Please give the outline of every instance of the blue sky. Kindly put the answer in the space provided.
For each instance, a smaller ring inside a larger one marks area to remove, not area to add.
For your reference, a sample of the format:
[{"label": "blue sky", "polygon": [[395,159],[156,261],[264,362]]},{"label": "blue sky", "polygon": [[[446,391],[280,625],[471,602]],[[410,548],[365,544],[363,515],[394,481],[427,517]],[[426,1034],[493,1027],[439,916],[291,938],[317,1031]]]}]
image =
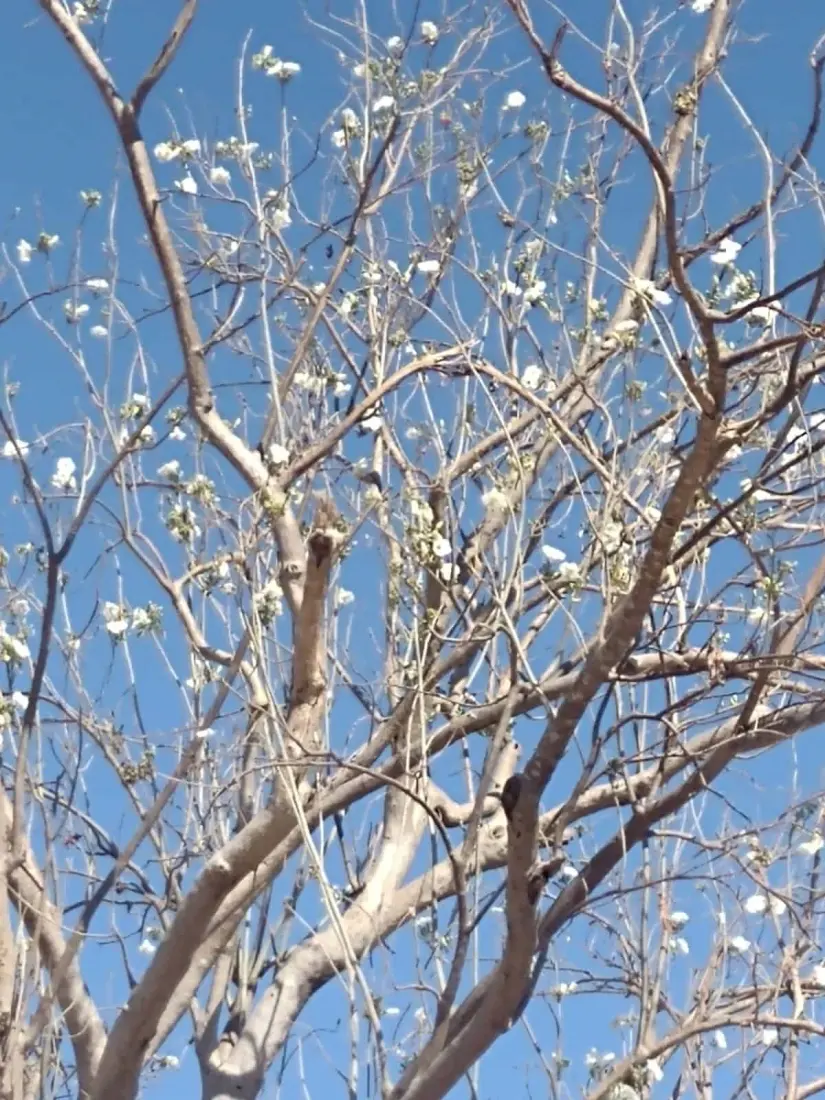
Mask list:
[{"label": "blue sky", "polygon": [[[121,157],[108,118],[80,67],[33,0],[8,0],[0,44],[0,71],[6,93],[0,119],[0,141],[8,167],[0,175],[0,208],[4,242],[11,252],[20,236],[33,240],[43,230],[60,234],[65,246],[54,255],[53,280],[68,278],[73,236],[81,217],[80,189],[100,189],[107,208],[118,180],[117,261],[124,278],[137,283],[124,291],[127,301],[141,302],[140,275],[155,285],[156,275],[121,167]],[[169,137],[173,116],[183,136],[197,135],[207,143],[232,133],[238,54],[249,33],[250,53],[268,41],[281,56],[299,62],[303,70],[282,96],[272,82],[263,89],[245,72],[254,108],[250,129],[275,143],[282,108],[298,136],[296,161],[311,156],[316,133],[341,106],[347,83],[331,42],[322,44],[306,16],[349,16],[350,3],[273,5],[259,0],[228,4],[205,0],[190,37],[144,113],[144,131],[150,145]],[[817,5],[799,0],[780,5],[770,0],[751,0],[741,10],[741,42],[733,47],[724,74],[774,150],[783,153],[796,143],[807,121],[811,83],[806,54],[823,28]],[[0,328],[3,368],[23,384],[15,408],[24,438],[82,419],[84,392],[63,357],[35,326],[22,321]],[[710,91],[702,122],[710,135],[708,159],[720,173],[706,209],[716,222],[757,198],[763,187],[761,164],[719,89]],[[291,1056],[302,1061],[308,1096],[344,1090],[330,1066],[346,1064],[348,1040],[342,999],[332,987],[315,998],[295,1030],[307,1039]],[[101,51],[124,89],[131,87],[165,35],[169,7],[155,0],[118,0]],[[121,581],[133,604],[157,597],[153,587],[130,561],[122,560],[101,579],[96,569],[100,534],[95,529],[82,538],[70,566],[74,578],[93,576],[74,608],[78,619],[100,599],[115,599]],[[104,637],[94,651],[95,688],[120,721],[134,723],[129,677],[145,681],[163,670],[160,655],[149,642],[135,649],[138,663],[129,670],[111,655]],[[486,111],[492,120],[505,89],[519,87],[535,109],[557,101],[518,35],[511,30],[500,38],[486,60],[504,74]],[[563,1050],[576,1066],[570,1081],[581,1084],[581,1056],[590,1045],[604,1049],[618,1042],[606,1025],[597,1035],[588,1026],[593,1011],[585,998],[564,1004]],[[501,1041],[485,1062],[480,1097],[498,1097],[525,1063],[526,1038],[519,1027]],[[177,693],[162,691],[140,698],[143,721],[159,734],[160,752],[174,753],[174,733],[190,721]],[[638,196],[650,193],[644,166],[631,160],[640,185],[620,192],[608,229],[615,247],[630,253],[643,212]],[[794,226],[795,240],[783,251],[779,277],[817,263],[822,253],[822,229],[805,214],[782,225],[784,233]],[[147,321],[142,330],[152,358],[152,389],[159,392],[178,359],[166,323]],[[405,930],[392,941],[393,954],[373,960],[378,980],[414,981],[417,962],[412,934]],[[86,275],[106,274],[114,258],[98,248],[105,237],[105,208],[77,255]],[[164,1073],[147,1085],[146,1096],[162,1100],[197,1086],[191,1051],[177,1074]],[[115,1003],[125,991],[91,947],[86,957],[90,983],[106,1002]],[[769,814],[774,756],[730,780],[740,794],[752,783]],[[408,24],[394,22],[387,4],[367,0],[366,9],[375,35],[407,34]],[[598,58],[569,37],[567,64],[584,79],[599,81]],[[687,57],[701,34],[702,19],[685,11],[673,25],[681,33],[676,57]],[[141,386],[141,366],[128,360],[111,381],[114,404]],[[11,545],[34,538],[20,514],[10,512],[2,521],[2,543]],[[582,31],[603,42],[606,4],[593,2],[580,17]],[[818,776],[823,758],[811,737],[792,750],[801,770]],[[133,824],[115,798],[102,812],[113,835],[122,840]],[[358,595],[370,592],[371,576],[363,564],[344,563],[343,580]],[[584,928],[566,949],[571,957],[587,958],[590,931]],[[15,489],[15,472],[7,466],[0,470],[0,499],[7,501]],[[549,1007],[537,1006],[534,1024],[551,1036],[554,1028]],[[639,26],[648,8],[643,0],[629,0],[625,9]],[[443,21],[443,7],[424,3],[416,17]],[[549,9],[536,18],[539,29],[551,37],[556,19]],[[279,1094],[290,1100],[300,1094],[294,1069]],[[497,227],[492,218],[479,228],[492,253]],[[604,997],[598,1011],[606,1024],[623,1010],[618,998],[614,1013]],[[235,363],[218,357],[219,378],[234,381]],[[517,734],[530,747],[539,726],[524,722]],[[184,652],[172,644],[171,657],[185,679]],[[519,1078],[519,1089],[531,1086],[542,1096],[539,1070],[530,1080]],[[320,167],[307,175],[307,188],[316,188],[323,180]],[[166,1049],[184,1056],[185,1049],[176,1035]],[[0,296],[16,302],[8,280]],[[56,437],[46,466],[65,441]],[[244,392],[253,404],[257,393],[252,385]],[[484,946],[495,952],[495,934]],[[168,185],[174,173],[159,173]],[[160,528],[150,515],[149,531]],[[226,401],[244,404],[235,393]]]}]

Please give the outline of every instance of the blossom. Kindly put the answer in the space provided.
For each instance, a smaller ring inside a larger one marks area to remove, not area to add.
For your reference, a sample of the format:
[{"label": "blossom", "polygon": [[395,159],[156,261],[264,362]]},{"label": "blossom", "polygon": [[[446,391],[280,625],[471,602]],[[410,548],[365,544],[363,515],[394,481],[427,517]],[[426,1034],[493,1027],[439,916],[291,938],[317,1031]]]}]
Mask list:
[{"label": "blossom", "polygon": [[404,46],[404,41],[400,36],[394,35],[389,38],[386,43],[387,48],[390,53],[398,53],[402,51]]},{"label": "blossom", "polygon": [[274,466],[281,466],[286,465],[289,461],[289,452],[287,448],[282,445],[277,443],[272,443],[267,450],[267,457],[269,462]]},{"label": "blossom", "polygon": [[8,633],[5,623],[0,622],[0,659],[8,664],[21,663],[30,658],[30,649],[23,638]]},{"label": "blossom", "polygon": [[579,567],[575,562],[564,561],[560,563],[558,567],[557,573],[559,580],[570,582],[576,581],[580,578]]},{"label": "blossom", "polygon": [[340,586],[335,592],[334,601],[335,607],[339,608],[347,606],[354,602],[355,598],[354,594],[349,590]]},{"label": "blossom", "polygon": [[564,879],[571,881],[578,877],[578,871],[572,864],[566,863],[560,868],[559,875]]},{"label": "blossom", "polygon": [[774,1027],[763,1027],[759,1033],[758,1037],[760,1044],[767,1046],[774,1044],[778,1038],[778,1030]]},{"label": "blossom", "polygon": [[758,915],[763,914],[767,911],[769,903],[767,898],[761,894],[753,894],[746,899],[743,906],[746,912],[753,915]]},{"label": "blossom", "polygon": [[825,987],[825,964],[819,962],[813,969],[811,973],[810,980],[815,984],[819,986]]},{"label": "blossom", "polygon": [[60,457],[57,461],[55,469],[51,479],[51,483],[54,488],[60,489],[66,491],[76,491],[77,485],[75,476],[76,464],[70,457]]},{"label": "blossom", "polygon": [[265,67],[265,72],[267,76],[273,76],[285,84],[301,71],[301,65],[296,62],[286,61],[276,58],[267,63]]},{"label": "blossom", "polygon": [[391,112],[395,109],[396,101],[392,95],[386,94],[374,101],[372,107],[373,113],[378,114]]},{"label": "blossom", "polygon": [[433,21],[425,20],[420,23],[419,29],[422,40],[427,44],[432,46],[436,43],[439,37],[439,28]]},{"label": "blossom", "polygon": [[186,434],[177,424],[169,433],[169,439],[176,441],[181,441],[186,439]]},{"label": "blossom", "polygon": [[37,250],[42,253],[47,255],[60,243],[60,237],[55,234],[51,235],[45,232],[41,232],[38,238],[37,245]]},{"label": "blossom", "polygon": [[[18,457],[18,449],[21,456],[25,457],[29,450],[29,444],[21,440],[13,441],[9,439],[4,443],[0,453],[3,458],[7,458],[14,459]],[[17,448],[15,450],[15,442]]]},{"label": "blossom", "polygon": [[677,929],[677,930],[683,928],[690,920],[689,914],[683,911],[673,911],[669,917],[669,922],[672,928]]},{"label": "blossom", "polygon": [[376,433],[381,429],[383,422],[382,417],[376,413],[371,414],[373,415],[368,416],[361,421],[361,426],[366,432]]},{"label": "blossom", "polygon": [[19,711],[24,711],[28,705],[29,699],[28,695],[19,691],[14,691],[11,696],[12,705]]},{"label": "blossom", "polygon": [[812,836],[810,840],[800,843],[797,850],[807,855],[816,855],[823,847],[825,843],[821,834],[817,833]]},{"label": "blossom", "polygon": [[649,1079],[657,1082],[661,1082],[665,1076],[658,1059],[651,1059],[646,1062],[646,1068]]},{"label": "blossom", "polygon": [[181,154],[181,150],[179,146],[169,142],[160,142],[154,146],[154,155],[161,163],[168,163],[178,158]]},{"label": "blossom", "polygon": [[201,144],[199,139],[185,139],[180,145],[181,150],[189,157],[194,156],[199,154],[201,149]]},{"label": "blossom", "polygon": [[196,195],[198,191],[197,181],[188,173],[182,180],[175,181],[175,187],[183,193],[190,195]]},{"label": "blossom", "polygon": [[121,637],[127,632],[129,625],[129,621],[127,613],[120,604],[109,601],[104,603],[102,612],[106,631],[114,637]]},{"label": "blossom", "polygon": [[148,938],[144,938],[139,945],[138,948],[139,953],[149,956],[153,955],[156,949],[153,943]]},{"label": "blossom", "polygon": [[769,904],[769,909],[772,915],[777,916],[783,915],[787,910],[787,905],[782,899],[775,896],[771,896]]},{"label": "blossom", "polygon": [[744,954],[750,949],[751,945],[750,941],[743,936],[739,935],[731,938],[729,942],[730,947],[738,954]]},{"label": "blossom", "polygon": [[726,237],[719,244],[716,251],[711,254],[710,258],[712,263],[722,266],[728,266],[733,264],[736,260],[742,246],[730,238]]},{"label": "blossom", "polygon": [[104,278],[90,278],[86,280],[86,287],[94,293],[97,294],[106,293],[109,289],[109,282]]},{"label": "blossom", "polygon": [[432,259],[422,261],[417,264],[417,270],[422,273],[426,274],[437,273],[440,269],[441,265],[439,260]]},{"label": "blossom", "polygon": [[637,331],[639,327],[639,322],[634,319],[627,319],[617,323],[613,331],[620,334],[625,333],[632,333]]},{"label": "blossom", "polygon": [[524,106],[527,97],[520,90],[513,90],[507,94],[504,104],[504,110],[517,110]]},{"label": "blossom", "polygon": [[687,940],[683,937],[676,937],[672,942],[672,951],[677,954],[688,955],[690,950]]},{"label": "blossom", "polygon": [[558,565],[566,559],[566,554],[563,550],[545,543],[541,548],[541,553],[550,565]]},{"label": "blossom", "polygon": [[723,1050],[727,1050],[727,1041],[723,1031],[718,1029],[713,1033],[712,1042],[717,1049]]},{"label": "blossom", "polygon": [[458,565],[450,562],[445,562],[441,567],[439,571],[441,580],[445,583],[455,583],[458,581],[460,572]]},{"label": "blossom", "polygon": [[536,280],[524,289],[524,299],[528,304],[533,305],[543,298],[546,288],[546,282],[543,280]]},{"label": "blossom", "polygon": [[64,303],[63,310],[68,324],[75,324],[84,316],[88,313],[90,308],[88,304],[84,303],[75,303],[69,299]]},{"label": "blossom", "polygon": [[150,604],[146,608],[140,607],[133,609],[132,614],[131,625],[138,635],[143,635],[150,632],[160,625],[160,610],[156,605]]},{"label": "blossom", "polygon": [[181,477],[181,466],[179,460],[171,460],[158,467],[157,474],[160,478],[171,481],[178,481]]},{"label": "blossom", "polygon": [[212,185],[228,187],[231,182],[231,174],[228,169],[222,166],[215,166],[210,171],[209,177]]},{"label": "blossom", "polygon": [[672,298],[670,294],[665,291],[658,289],[653,281],[639,278],[634,280],[633,285],[638,294],[644,298],[648,299],[655,305],[662,307],[672,304]]},{"label": "blossom", "polygon": [[212,727],[205,727],[194,732],[197,739],[203,740],[207,739],[213,736],[215,731]]},{"label": "blossom", "polygon": [[177,1069],[180,1065],[180,1059],[174,1055],[168,1055],[161,1057],[160,1062],[163,1067]]},{"label": "blossom", "polygon": [[21,239],[16,246],[17,255],[19,263],[26,264],[30,262],[33,251],[33,247],[29,242],[24,239]]},{"label": "blossom", "polygon": [[691,6],[693,11],[700,14],[709,11],[713,6],[715,0],[692,0]]},{"label": "blossom", "polygon": [[521,383],[527,389],[532,391],[538,389],[543,377],[543,370],[536,364],[529,364],[524,369],[521,376]]},{"label": "blossom", "polygon": [[482,503],[488,508],[505,508],[508,502],[505,494],[500,489],[493,487],[485,492],[482,496]]},{"label": "blossom", "polygon": [[438,536],[433,540],[432,549],[433,553],[436,557],[443,558],[451,557],[452,551],[452,545],[449,539],[443,536]]},{"label": "blossom", "polygon": [[98,339],[107,337],[108,333],[108,329],[102,325],[99,324],[91,326],[88,333],[93,337],[98,338]]},{"label": "blossom", "polygon": [[331,141],[334,147],[338,148],[342,148],[346,145],[347,139],[347,135],[344,129],[334,130],[331,136]]}]

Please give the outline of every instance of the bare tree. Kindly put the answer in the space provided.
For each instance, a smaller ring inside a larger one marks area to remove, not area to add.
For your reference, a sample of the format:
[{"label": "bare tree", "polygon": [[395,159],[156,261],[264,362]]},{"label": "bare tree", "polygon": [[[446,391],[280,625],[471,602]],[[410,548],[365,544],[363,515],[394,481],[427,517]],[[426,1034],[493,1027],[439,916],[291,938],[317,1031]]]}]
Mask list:
[{"label": "bare tree", "polygon": [[[25,33],[61,37],[105,109],[120,157],[109,192],[85,190],[74,228],[40,209],[41,228],[3,246],[4,396],[0,416],[4,500],[12,499],[1,569],[0,1097],[128,1100],[195,1066],[208,1100],[317,1093],[402,1100],[491,1095],[484,1074],[503,1056],[520,1091],[633,1100],[662,1087],[672,1096],[780,1094],[797,1100],[825,1089],[823,1011],[820,758],[806,733],[825,720],[823,633],[824,288],[822,186],[815,169],[825,43],[810,41],[811,104],[773,148],[736,87],[761,65],[759,36],[737,0],[698,0],[642,16],[620,0],[560,8],[539,0],[444,5],[437,15],[356,3],[349,18],[303,10],[321,64],[340,71],[342,93],[317,135],[304,125],[294,92],[312,73],[251,33],[234,60],[237,100],[208,139],[189,110],[166,106],[164,78],[197,21],[222,17],[187,0],[136,88],[123,86],[105,43],[132,14],[114,0],[41,0]],[[750,161],[710,145],[734,124]],[[145,235],[138,243],[120,226],[135,199]],[[10,351],[27,341],[43,360],[18,365]]]}]

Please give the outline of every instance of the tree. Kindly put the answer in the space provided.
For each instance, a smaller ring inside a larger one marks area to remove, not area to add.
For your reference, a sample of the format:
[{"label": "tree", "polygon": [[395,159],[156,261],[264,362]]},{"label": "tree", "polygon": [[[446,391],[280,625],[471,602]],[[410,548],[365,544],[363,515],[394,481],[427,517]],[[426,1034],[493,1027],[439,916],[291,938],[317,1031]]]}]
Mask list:
[{"label": "tree", "polygon": [[[820,759],[809,737],[825,718],[821,475],[825,449],[822,200],[815,164],[822,95],[823,41],[808,43],[812,106],[773,141],[747,102],[768,47],[776,86],[803,64],[772,23],[769,48],[744,5],[708,0],[643,15],[617,1],[558,10],[537,0],[459,5],[394,21],[382,5],[354,5],[347,16],[301,9],[314,52],[309,65],[251,31],[237,58],[236,102],[215,121],[170,103],[170,78],[202,23],[227,18],[187,0],[137,84],[118,75],[128,57],[108,52],[134,15],[118,2],[39,0],[40,17],[22,33],[63,40],[77,75],[103,108],[120,157],[109,190],[82,190],[76,223],[40,208],[40,227],[4,245],[2,490],[11,503],[2,555],[0,869],[0,1096],[124,1100],[168,1091],[173,1073],[197,1072],[205,1099],[338,1091],[407,1100],[528,1090],[630,1099],[667,1087],[670,1095],[816,1094],[825,1082],[811,1039],[822,1036]],[[304,123],[297,89],[316,78],[322,123]],[[342,80],[338,102],[323,102],[331,66]]]}]

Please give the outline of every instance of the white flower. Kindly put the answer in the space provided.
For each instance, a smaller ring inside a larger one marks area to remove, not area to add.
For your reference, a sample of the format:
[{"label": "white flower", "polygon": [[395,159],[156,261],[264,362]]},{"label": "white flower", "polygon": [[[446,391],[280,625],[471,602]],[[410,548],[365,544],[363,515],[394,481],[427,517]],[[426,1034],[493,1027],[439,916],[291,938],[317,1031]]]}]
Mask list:
[{"label": "white flower", "polygon": [[45,232],[41,232],[38,238],[37,246],[37,250],[47,255],[59,244],[60,240],[59,235],[51,235]]},{"label": "white flower", "polygon": [[203,740],[207,739],[213,736],[215,731],[212,727],[204,727],[204,728],[197,730],[195,734],[196,738]]},{"label": "white flower", "polygon": [[448,584],[458,582],[460,570],[458,566],[450,562],[446,562],[441,567],[439,571],[440,577],[443,582]]},{"label": "white flower", "polygon": [[543,298],[546,288],[546,282],[542,280],[537,280],[525,288],[524,293],[524,299],[528,304],[533,305]]},{"label": "white flower", "polygon": [[404,46],[404,41],[401,37],[394,35],[389,38],[386,43],[387,48],[390,53],[397,53],[402,51]]},{"label": "white flower", "polygon": [[91,278],[86,280],[86,287],[94,293],[96,294],[105,293],[109,290],[109,284],[107,280],[103,278]]},{"label": "white flower", "polygon": [[614,328],[614,332],[619,334],[632,333],[638,330],[640,324],[634,319],[628,319],[618,322]]},{"label": "white flower", "polygon": [[365,418],[360,422],[361,426],[365,431],[375,433],[381,429],[383,422],[382,418],[379,414],[375,413]]},{"label": "white flower", "polygon": [[181,143],[181,147],[184,152],[191,156],[199,155],[201,148],[201,144],[199,139],[186,139]]},{"label": "white flower", "polygon": [[197,181],[188,173],[182,180],[175,181],[175,187],[183,193],[190,195],[197,195],[198,191]]},{"label": "white flower", "polygon": [[29,242],[22,238],[18,243],[16,247],[18,262],[22,264],[26,264],[30,262],[33,251],[33,247]]},{"label": "white flower", "polygon": [[522,293],[522,288],[508,278],[501,282],[501,293],[510,295],[512,297],[519,297]]},{"label": "white flower", "polygon": [[685,955],[688,955],[690,950],[687,940],[683,937],[676,937],[672,942],[674,953]]},{"label": "white flower", "polygon": [[84,303],[75,304],[72,300],[67,300],[64,304],[63,309],[66,319],[69,324],[77,323],[80,319],[88,313],[90,308],[88,304]]},{"label": "white flower", "polygon": [[331,136],[331,142],[334,147],[338,148],[342,148],[346,145],[347,137],[345,130],[342,129],[334,130]]},{"label": "white flower", "polygon": [[744,954],[750,949],[751,945],[750,941],[743,936],[739,935],[731,938],[729,942],[730,947],[738,954]]},{"label": "white flower", "polygon": [[440,261],[432,259],[422,261],[417,264],[417,270],[421,273],[427,274],[436,273],[439,271],[441,266]]},{"label": "white flower", "polygon": [[753,915],[758,915],[763,914],[767,911],[769,904],[768,900],[763,894],[753,894],[746,899],[743,906],[746,912]]},{"label": "white flower", "polygon": [[541,553],[550,565],[557,565],[566,560],[566,553],[560,549],[545,543],[541,548]]},{"label": "white flower", "polygon": [[100,339],[108,337],[108,329],[102,325],[99,324],[91,326],[88,333],[93,337]]},{"label": "white flower", "polygon": [[803,842],[798,845],[798,850],[804,854],[814,856],[824,847],[825,843],[821,834],[818,833],[813,835],[811,839]]},{"label": "white flower", "polygon": [[339,608],[347,606],[354,602],[355,598],[354,594],[350,591],[340,586],[335,592],[334,601],[335,607]]},{"label": "white flower", "polygon": [[165,1055],[160,1060],[164,1068],[170,1068],[177,1069],[180,1065],[180,1059],[174,1055]]},{"label": "white flower", "polygon": [[181,477],[181,466],[179,460],[171,460],[158,467],[157,474],[160,478],[171,481],[178,481]]},{"label": "white flower", "polygon": [[543,370],[536,364],[529,364],[524,369],[521,376],[521,383],[527,389],[533,391],[537,389],[541,383],[543,376]]},{"label": "white flower", "polygon": [[486,508],[505,508],[507,505],[507,496],[499,489],[493,487],[484,493],[481,499]]},{"label": "white flower", "polygon": [[677,929],[677,930],[683,928],[690,920],[689,914],[683,911],[673,911],[669,917],[669,922],[672,928]]},{"label": "white flower", "polygon": [[433,553],[436,557],[443,558],[451,557],[452,551],[452,546],[450,540],[443,536],[437,536],[433,541],[432,547]]},{"label": "white flower", "polygon": [[656,1082],[661,1082],[664,1077],[664,1073],[657,1059],[651,1059],[646,1062],[646,1069],[649,1078]]},{"label": "white flower", "polygon": [[700,14],[709,11],[713,6],[715,0],[692,0],[691,6],[693,11]]},{"label": "white flower", "polygon": [[656,306],[666,306],[672,304],[672,297],[665,291],[659,290],[652,280],[639,278],[634,280],[633,285],[638,294],[654,303]]},{"label": "white flower", "polygon": [[215,166],[210,171],[209,177],[212,184],[218,186],[228,187],[231,182],[231,174],[228,169],[222,166]]},{"label": "white flower", "polygon": [[155,441],[155,433],[154,429],[151,425],[147,425],[140,431],[139,438],[139,442],[142,444],[149,445]]},{"label": "white flower", "polygon": [[277,443],[272,443],[267,451],[267,456],[270,463],[274,466],[281,466],[286,465],[289,461],[289,452],[287,448]]},{"label": "white flower", "polygon": [[571,881],[578,877],[578,871],[572,864],[566,863],[560,868],[559,875],[564,879]]},{"label": "white flower", "polygon": [[771,304],[762,306],[757,306],[752,309],[745,315],[745,319],[748,323],[759,324],[765,327],[771,324],[774,319],[777,309],[776,305],[772,303]]},{"label": "white flower", "polygon": [[156,158],[163,163],[171,162],[179,157],[181,152],[180,147],[169,142],[162,142],[155,145],[154,150],[154,154]]},{"label": "white flower", "polygon": [[52,476],[51,483],[54,488],[60,489],[66,491],[75,491],[77,487],[75,475],[76,465],[74,461],[68,457],[60,457],[57,461],[54,474]]},{"label": "white flower", "polygon": [[181,441],[186,439],[186,434],[180,426],[176,425],[169,434],[169,439],[176,441]]},{"label": "white flower", "polygon": [[285,83],[301,71],[301,67],[299,63],[295,62],[286,61],[276,58],[266,65],[265,70],[267,76],[272,76]]},{"label": "white flower", "polygon": [[419,29],[422,40],[429,45],[434,45],[437,41],[439,37],[439,29],[435,23],[431,21],[425,20],[420,23]]},{"label": "white flower", "polygon": [[132,628],[136,630],[138,634],[144,634],[151,630],[155,624],[155,619],[147,609],[140,607],[133,609],[131,622]]},{"label": "white flower", "polygon": [[718,1049],[723,1050],[727,1050],[727,1041],[723,1031],[718,1029],[713,1033],[712,1044]]},{"label": "white flower", "polygon": [[392,95],[386,94],[377,99],[372,106],[373,113],[378,114],[394,111],[396,102]]},{"label": "white flower", "polygon": [[773,1027],[763,1027],[758,1036],[759,1041],[762,1045],[769,1046],[774,1044],[778,1038],[778,1030]]},{"label": "white flower", "polygon": [[558,578],[563,581],[570,582],[578,580],[580,575],[579,570],[579,566],[573,562],[563,562],[559,564],[557,572]]},{"label": "white flower", "polygon": [[503,110],[517,110],[524,106],[527,97],[520,90],[515,90],[508,93],[505,99]]},{"label": "white flower", "polygon": [[[7,440],[3,445],[1,453],[3,458],[8,458],[13,459],[17,458],[18,452],[15,448],[15,443],[11,440]],[[29,444],[21,440],[17,440],[16,443],[21,456],[25,457],[28,453],[29,449]]]},{"label": "white flower", "polygon": [[787,905],[783,900],[775,896],[771,896],[769,903],[769,911],[776,916],[782,916],[787,910]]},{"label": "white flower", "polygon": [[139,945],[138,949],[139,953],[149,956],[153,955],[156,949],[153,943],[148,938],[144,938]]},{"label": "white flower", "polygon": [[129,622],[127,614],[125,610],[120,604],[109,601],[105,601],[102,611],[106,631],[111,635],[115,637],[122,637],[127,631],[129,626]]},{"label": "white flower", "polygon": [[712,263],[723,266],[727,266],[733,264],[736,260],[742,246],[730,238],[724,238],[719,244],[717,249],[710,257]]},{"label": "white flower", "polygon": [[13,706],[20,711],[24,711],[28,705],[29,699],[28,695],[19,691],[12,692],[11,701]]},{"label": "white flower", "polygon": [[819,962],[813,969],[811,973],[810,980],[815,984],[822,987],[825,987],[825,964]]}]

